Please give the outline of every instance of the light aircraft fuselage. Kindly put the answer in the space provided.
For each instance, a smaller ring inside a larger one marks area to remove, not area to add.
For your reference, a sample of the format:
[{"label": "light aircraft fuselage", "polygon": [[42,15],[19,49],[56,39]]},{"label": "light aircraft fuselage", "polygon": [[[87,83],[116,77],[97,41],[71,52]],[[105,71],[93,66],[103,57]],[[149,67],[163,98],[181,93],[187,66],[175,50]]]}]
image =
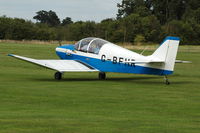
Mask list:
[{"label": "light aircraft fuselage", "polygon": [[[173,71],[171,70],[165,70],[160,67],[166,64],[162,63],[157,63],[153,62],[148,64],[144,63],[134,62],[137,61],[143,61],[150,60],[153,58],[150,56],[144,56],[140,54],[134,52],[109,42],[98,38],[87,38],[80,41],[74,45],[64,45],[56,48],[56,52],[59,57],[64,60],[75,60],[80,61],[86,64],[92,68],[96,69],[102,72],[109,72],[128,73],[143,74],[164,75],[168,75],[173,73]],[[97,47],[91,45],[98,45],[100,46],[98,52],[95,52],[95,50],[90,50],[90,47]],[[178,40],[178,37],[174,39]],[[85,46],[85,48],[81,49],[81,48]]]}]

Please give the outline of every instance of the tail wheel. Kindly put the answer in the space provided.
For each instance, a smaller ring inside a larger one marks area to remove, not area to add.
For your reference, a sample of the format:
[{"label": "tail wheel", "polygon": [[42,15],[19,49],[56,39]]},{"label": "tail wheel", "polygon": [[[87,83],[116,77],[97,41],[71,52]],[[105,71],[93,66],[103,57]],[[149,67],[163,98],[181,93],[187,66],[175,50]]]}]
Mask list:
[{"label": "tail wheel", "polygon": [[62,73],[60,72],[56,72],[54,76],[55,79],[57,80],[61,80],[62,78]]},{"label": "tail wheel", "polygon": [[99,79],[101,80],[105,80],[106,79],[106,75],[105,72],[99,72]]}]

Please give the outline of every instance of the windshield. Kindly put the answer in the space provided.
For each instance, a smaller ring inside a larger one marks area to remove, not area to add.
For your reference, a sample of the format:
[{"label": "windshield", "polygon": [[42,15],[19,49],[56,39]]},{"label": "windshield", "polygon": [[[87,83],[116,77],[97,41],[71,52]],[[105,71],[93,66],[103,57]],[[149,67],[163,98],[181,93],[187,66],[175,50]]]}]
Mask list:
[{"label": "windshield", "polygon": [[78,51],[79,47],[80,41],[78,41],[77,44],[76,42],[74,47],[76,51],[77,49]]}]

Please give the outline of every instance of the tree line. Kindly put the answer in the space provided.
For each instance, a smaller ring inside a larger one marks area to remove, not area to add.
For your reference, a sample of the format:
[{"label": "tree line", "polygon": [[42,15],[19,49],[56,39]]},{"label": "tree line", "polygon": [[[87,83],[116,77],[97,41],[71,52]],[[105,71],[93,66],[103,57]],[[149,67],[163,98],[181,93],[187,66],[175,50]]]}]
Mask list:
[{"label": "tree line", "polygon": [[200,0],[165,0],[161,1],[157,0],[122,0],[122,2],[117,4],[118,9],[117,18],[109,18],[105,19],[100,22],[88,21],[79,21],[73,22],[71,18],[67,17],[61,21],[57,16],[56,12],[52,11],[46,11],[42,10],[35,13],[37,14],[32,18],[36,20],[35,23],[31,21],[26,20],[19,18],[11,18],[4,16],[0,16],[0,39],[23,40],[61,40],[76,41],[86,37],[98,37],[114,42],[129,42],[133,43],[142,42],[150,42],[157,43],[167,36],[178,36],[182,39],[182,44],[195,45],[200,44]]}]

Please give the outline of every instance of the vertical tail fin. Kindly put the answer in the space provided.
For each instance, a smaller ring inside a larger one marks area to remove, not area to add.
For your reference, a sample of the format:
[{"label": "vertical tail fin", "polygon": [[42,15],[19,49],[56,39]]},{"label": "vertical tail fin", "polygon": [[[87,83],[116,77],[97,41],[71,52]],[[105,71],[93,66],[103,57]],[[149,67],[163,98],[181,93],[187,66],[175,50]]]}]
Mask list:
[{"label": "vertical tail fin", "polygon": [[166,37],[162,44],[160,46],[152,55],[152,56],[161,59],[159,60],[163,60],[165,61],[164,68],[162,68],[162,69],[170,71],[173,71],[174,69],[175,62],[177,54],[179,44],[180,40],[180,38],[176,37]]}]

